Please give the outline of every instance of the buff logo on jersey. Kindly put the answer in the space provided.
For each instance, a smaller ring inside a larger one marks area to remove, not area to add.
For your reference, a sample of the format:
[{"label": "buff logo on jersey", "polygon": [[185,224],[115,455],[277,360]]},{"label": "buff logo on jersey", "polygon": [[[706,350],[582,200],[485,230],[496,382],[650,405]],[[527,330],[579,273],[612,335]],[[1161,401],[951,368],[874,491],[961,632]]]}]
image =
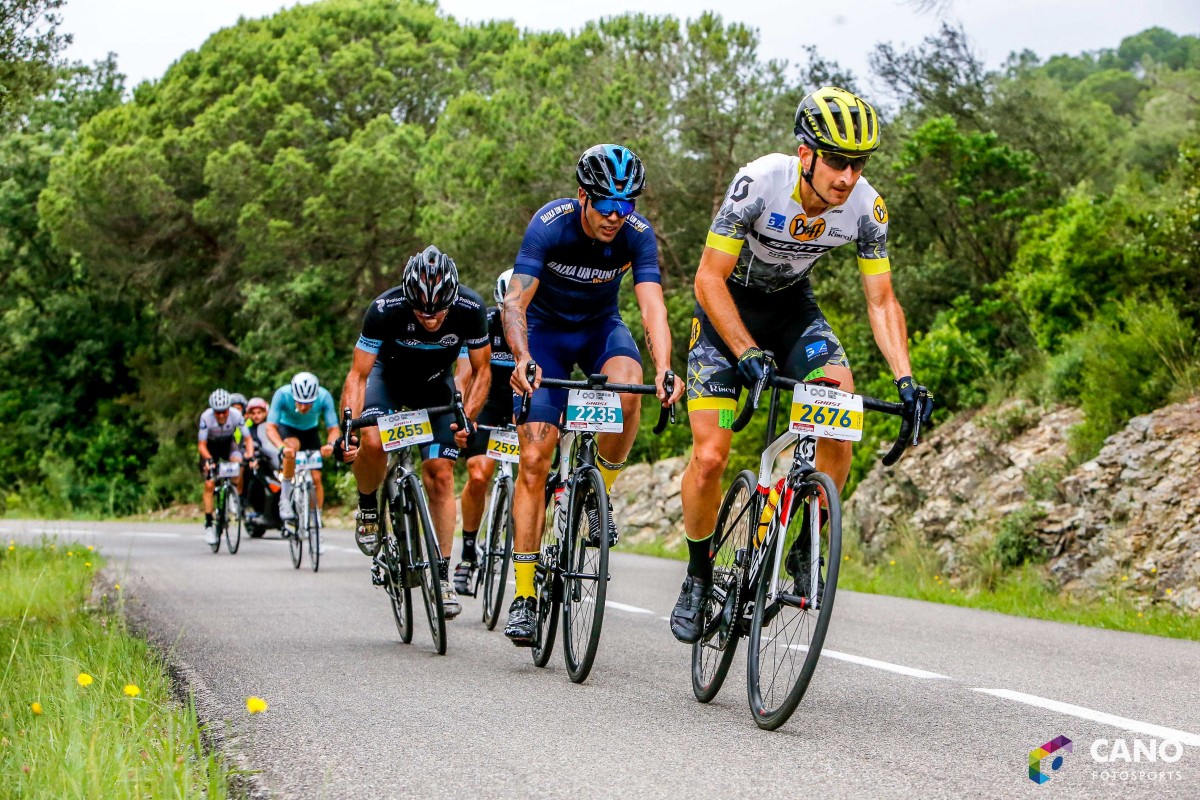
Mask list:
[{"label": "buff logo on jersey", "polygon": [[794,217],[791,222],[789,230],[792,237],[800,241],[811,241],[820,237],[824,233],[826,226],[825,220],[820,218],[815,219],[809,222],[805,216],[801,214]]},{"label": "buff logo on jersey", "polygon": [[882,197],[876,197],[873,206],[873,216],[879,224],[886,224],[888,221],[888,213]]}]

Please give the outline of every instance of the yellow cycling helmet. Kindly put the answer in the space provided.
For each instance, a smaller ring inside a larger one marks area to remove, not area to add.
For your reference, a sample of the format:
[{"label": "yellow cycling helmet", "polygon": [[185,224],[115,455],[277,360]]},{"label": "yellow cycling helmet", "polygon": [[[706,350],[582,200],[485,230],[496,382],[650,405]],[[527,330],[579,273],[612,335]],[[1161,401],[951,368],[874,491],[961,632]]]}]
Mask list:
[{"label": "yellow cycling helmet", "polygon": [[844,89],[833,87],[822,87],[804,97],[797,108],[794,132],[798,139],[812,149],[843,154],[852,157],[870,155],[880,146],[880,132],[878,116],[874,108],[860,97]]}]

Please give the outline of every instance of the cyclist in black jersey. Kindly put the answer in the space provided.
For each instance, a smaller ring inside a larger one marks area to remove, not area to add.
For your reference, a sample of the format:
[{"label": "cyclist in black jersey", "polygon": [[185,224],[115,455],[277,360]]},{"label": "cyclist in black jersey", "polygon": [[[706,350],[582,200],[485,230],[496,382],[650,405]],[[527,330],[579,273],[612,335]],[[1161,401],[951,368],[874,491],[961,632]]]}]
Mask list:
[{"label": "cyclist in black jersey", "polygon": [[[451,403],[454,388],[451,371],[460,350],[465,346],[475,376],[465,395],[464,409],[469,421],[478,415],[488,397],[490,382],[490,351],[483,300],[476,292],[459,284],[455,262],[432,245],[408,260],[401,284],[377,297],[368,308],[339,407],[351,409],[355,416],[389,414],[404,408],[417,410]],[[422,477],[441,550],[440,574],[446,618],[453,618],[461,611],[461,603],[448,578],[448,561],[452,552],[455,516],[453,469],[461,449],[467,444],[469,430],[457,430],[452,412],[431,416],[434,441],[421,445]],[[382,543],[379,534],[377,492],[385,476],[388,463],[377,428],[366,428],[349,442],[339,439],[335,448],[342,461],[352,463],[360,498],[355,542],[366,555],[376,556]]]},{"label": "cyclist in black jersey", "polygon": [[[874,109],[854,93],[825,86],[804,97],[798,107],[794,131],[799,141],[797,157],[773,153],[744,166],[733,180],[711,226],[695,279],[697,306],[690,339],[687,387],[693,450],[682,480],[681,495],[689,554],[688,573],[670,619],[671,632],[683,642],[694,643],[701,635],[703,606],[713,576],[710,546],[721,496],[721,480],[730,452],[734,411],[741,387],[754,385],[771,365],[763,350],[774,352],[781,375],[798,380],[821,380],[854,392],[853,378],[845,351],[817,306],[808,278],[815,261],[835,246],[856,243],[869,323],[881,352],[894,373],[901,400],[910,411],[915,408],[918,388],[911,375],[904,311],[894,295],[886,247],[888,212],[882,199],[861,174],[879,143],[879,121]],[[816,448],[816,467],[843,487],[851,465],[851,443],[822,438]],[[801,534],[784,562],[807,597],[820,592],[820,587],[807,587],[809,535]]]},{"label": "cyclist in black jersey", "polygon": [[[477,564],[476,539],[485,508],[486,491],[495,470],[495,461],[487,456],[488,437],[481,434],[459,455],[467,460],[468,478],[461,495],[462,537],[462,556],[454,574],[455,589],[460,593],[469,593]],[[502,302],[514,270],[509,269],[498,277],[494,291],[495,306],[488,309],[488,334],[491,347],[490,365],[491,385],[487,401],[477,420],[481,425],[502,426],[513,421],[513,395],[509,380],[515,363],[504,336]],[[465,347],[460,354],[455,373],[455,383],[465,395],[473,376],[468,352]]]}]

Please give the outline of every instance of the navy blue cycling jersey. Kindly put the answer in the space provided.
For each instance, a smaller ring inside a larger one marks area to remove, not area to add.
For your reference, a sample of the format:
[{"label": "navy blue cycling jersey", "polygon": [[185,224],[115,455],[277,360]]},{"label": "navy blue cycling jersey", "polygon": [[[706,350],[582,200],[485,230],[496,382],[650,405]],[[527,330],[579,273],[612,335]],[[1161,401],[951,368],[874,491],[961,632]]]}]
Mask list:
[{"label": "navy blue cycling jersey", "polygon": [[400,286],[390,289],[374,300],[365,315],[362,329],[356,348],[376,355],[386,381],[405,381],[407,386],[415,390],[427,383],[448,374],[461,348],[476,349],[488,346],[486,313],[481,296],[467,287],[461,286],[457,298],[451,306],[443,323],[436,331],[427,331],[417,320]]},{"label": "navy blue cycling jersey", "polygon": [[526,313],[531,320],[540,320],[557,327],[574,327],[607,317],[617,310],[620,281],[626,273],[632,271],[635,283],[660,283],[656,238],[650,223],[638,213],[630,214],[612,242],[606,243],[588,236],[582,228],[581,205],[576,199],[562,198],[551,202],[535,213],[528,226],[514,265],[514,273],[538,278],[539,285]]}]

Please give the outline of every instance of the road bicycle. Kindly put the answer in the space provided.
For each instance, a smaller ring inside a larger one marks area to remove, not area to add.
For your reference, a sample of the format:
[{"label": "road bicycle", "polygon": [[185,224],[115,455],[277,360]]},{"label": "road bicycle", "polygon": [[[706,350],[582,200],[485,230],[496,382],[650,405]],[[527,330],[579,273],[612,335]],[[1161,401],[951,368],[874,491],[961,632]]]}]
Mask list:
[{"label": "road bicycle", "polygon": [[[697,700],[706,703],[714,699],[724,682],[740,638],[747,637],[747,687],[749,704],[756,723],[764,729],[775,730],[790,718],[806,691],[817,664],[832,615],[841,559],[841,502],[834,480],[814,467],[817,439],[860,440],[864,409],[903,417],[898,437],[882,461],[891,467],[908,447],[919,443],[921,420],[933,398],[921,386],[914,415],[906,416],[902,405],[837,390],[827,385],[792,380],[768,373],[754,388],[732,429],[737,432],[748,423],[766,386],[770,387],[767,433],[757,475],[748,469],[738,474],[722,500],[710,549],[713,560],[713,584],[703,612],[704,631],[692,650],[692,685]],[[776,437],[781,391],[794,391],[787,431]],[[785,476],[772,483],[772,470],[777,458],[793,446],[792,462]],[[808,536],[807,560],[801,539]]]},{"label": "road bicycle", "polygon": [[353,418],[351,408],[344,409],[342,425],[344,439],[349,442],[351,431],[378,426],[384,450],[388,453],[388,468],[383,486],[385,500],[379,522],[383,545],[373,564],[372,581],[385,588],[401,640],[405,644],[411,643],[413,636],[413,612],[412,589],[420,588],[436,653],[445,654],[447,648],[446,623],[441,587],[441,551],[429,510],[427,497],[418,473],[414,469],[414,450],[417,445],[433,440],[430,417],[453,411],[460,429],[467,427],[460,392],[454,392],[452,404],[387,415],[375,415]]},{"label": "road bicycle", "polygon": [[307,541],[311,569],[315,572],[319,571],[321,529],[322,525],[321,515],[316,503],[314,481],[310,471],[322,468],[322,456],[319,450],[301,450],[296,453],[291,502],[294,515],[290,530],[285,525],[284,534],[288,541],[293,568],[300,569],[304,547]]},{"label": "road bicycle", "polygon": [[498,461],[484,518],[486,530],[482,532],[482,556],[474,588],[476,597],[482,595],[482,620],[489,630],[493,630],[500,616],[514,537],[514,525],[512,517],[513,483],[513,465],[519,461],[519,447],[515,425],[491,426],[479,424],[477,430],[490,436],[486,455]]},{"label": "road bicycle", "polygon": [[242,507],[236,484],[241,474],[241,463],[233,461],[219,461],[215,468],[214,505],[214,520],[216,541],[209,546],[215,554],[219,551],[221,539],[224,536],[229,554],[236,554],[240,545],[243,523]]},{"label": "road bicycle", "polygon": [[[564,660],[570,680],[580,684],[592,670],[602,630],[609,573],[610,502],[600,473],[596,466],[597,450],[595,435],[600,432],[620,432],[624,423],[618,393],[656,394],[654,384],[613,384],[602,374],[592,374],[585,380],[542,379],[540,387],[570,389],[558,450],[557,468],[550,473],[547,485],[547,503],[553,507],[546,517],[553,520],[553,540],[544,541],[535,574],[537,606],[535,637],[531,652],[535,665],[545,667],[553,650],[557,620],[561,612]],[[674,417],[674,405],[663,407],[653,433],[660,434]],[[525,396],[518,417],[518,425],[527,418],[530,397]],[[673,392],[675,376],[668,371],[665,386],[668,396]],[[530,363],[526,376],[531,385],[536,374],[536,364]]]}]

